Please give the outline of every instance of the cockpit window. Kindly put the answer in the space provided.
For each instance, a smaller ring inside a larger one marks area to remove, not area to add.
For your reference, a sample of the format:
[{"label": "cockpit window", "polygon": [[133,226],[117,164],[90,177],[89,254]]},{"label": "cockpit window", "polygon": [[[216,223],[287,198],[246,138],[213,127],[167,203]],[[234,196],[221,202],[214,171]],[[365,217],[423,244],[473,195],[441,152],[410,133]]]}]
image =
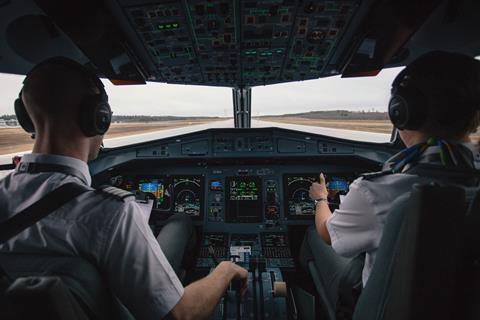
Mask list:
[{"label": "cockpit window", "polygon": [[[391,137],[392,126],[388,118],[387,109],[392,81],[402,68],[383,69],[377,77],[357,78],[342,78],[338,76],[314,80],[256,87],[252,88],[252,127],[279,127],[359,141],[378,142],[389,142]],[[113,123],[105,138],[105,147],[117,147],[212,128],[233,128],[232,88],[152,83],[145,85],[115,86],[107,80],[103,80],[113,112]],[[0,74],[0,157],[6,158],[1,163],[10,162],[12,156],[30,151],[33,144],[31,137],[20,128],[14,114],[13,102],[18,96],[24,76],[7,74]],[[478,140],[479,136],[475,134],[473,138]]]},{"label": "cockpit window", "polygon": [[[104,143],[106,147],[114,147],[147,141],[215,127],[233,127],[232,112],[232,92],[230,88],[152,83],[144,85],[115,86],[108,80],[102,79],[109,97],[109,101],[113,112],[113,122],[105,137]],[[29,134],[22,130],[14,114],[14,101],[18,96],[24,76],[0,73],[0,158],[4,157],[5,162],[0,159],[0,163],[9,163],[14,155],[22,154],[31,150],[33,145],[33,141]]]},{"label": "cockpit window", "polygon": [[293,129],[353,140],[376,142],[387,142],[391,140],[392,126],[388,118],[388,104],[392,80],[403,68],[383,69],[376,77],[356,78],[342,78],[338,76],[300,82],[286,83],[275,85],[254,88],[252,92],[252,111],[255,118],[262,125],[269,124],[273,126],[279,125],[289,127]]}]

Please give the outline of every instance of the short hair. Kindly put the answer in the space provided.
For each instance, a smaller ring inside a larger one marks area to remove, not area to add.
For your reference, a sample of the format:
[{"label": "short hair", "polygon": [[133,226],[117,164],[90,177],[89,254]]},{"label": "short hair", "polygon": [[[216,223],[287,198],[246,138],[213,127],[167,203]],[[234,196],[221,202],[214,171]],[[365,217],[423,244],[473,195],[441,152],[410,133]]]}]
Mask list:
[{"label": "short hair", "polygon": [[42,120],[46,118],[72,120],[77,118],[80,111],[78,108],[83,97],[88,94],[94,92],[97,87],[92,80],[87,77],[78,70],[68,65],[56,63],[45,63],[33,70],[24,81],[24,85],[22,91],[22,97],[25,103],[26,109],[33,120]]},{"label": "short hair", "polygon": [[475,132],[480,123],[480,62],[469,56],[463,54],[440,51],[433,51],[421,56],[408,65],[402,74],[408,74],[412,83],[424,94],[427,100],[428,116],[424,125],[420,130],[446,138],[458,138]]}]

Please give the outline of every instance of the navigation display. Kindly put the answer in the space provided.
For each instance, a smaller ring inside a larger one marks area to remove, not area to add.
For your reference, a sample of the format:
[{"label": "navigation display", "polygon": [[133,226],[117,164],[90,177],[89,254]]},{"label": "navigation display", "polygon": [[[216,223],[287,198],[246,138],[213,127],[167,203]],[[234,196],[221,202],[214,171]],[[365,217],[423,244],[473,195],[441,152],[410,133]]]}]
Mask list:
[{"label": "navigation display", "polygon": [[168,187],[168,183],[166,182],[166,178],[157,178],[153,179],[138,179],[138,190],[144,193],[149,197],[154,199],[154,203],[153,208],[159,210],[166,211],[170,210],[171,206],[171,195]]},{"label": "navigation display", "polygon": [[203,182],[203,178],[200,176],[173,176],[174,213],[183,213],[193,217],[197,217],[201,216],[203,205],[203,195],[204,191]]},{"label": "navigation display", "polygon": [[314,201],[311,200],[309,196],[309,188],[313,182],[317,181],[316,175],[301,175],[297,176],[285,176],[285,195],[284,199],[286,204],[286,213],[289,215],[311,215],[315,213],[315,208]]},{"label": "navigation display", "polygon": [[[314,201],[310,199],[309,193],[309,189],[312,183],[319,180],[318,174],[303,174],[293,175],[284,175],[285,209],[287,216],[294,217],[309,216],[315,214],[315,208]],[[350,181],[342,175],[329,175],[325,175],[326,181],[326,185],[328,192],[328,201],[331,209],[337,209],[342,199],[348,192]]]},{"label": "navigation display", "polygon": [[227,222],[262,222],[262,192],[261,181],[259,177],[250,176],[246,177],[226,177],[226,204]]}]

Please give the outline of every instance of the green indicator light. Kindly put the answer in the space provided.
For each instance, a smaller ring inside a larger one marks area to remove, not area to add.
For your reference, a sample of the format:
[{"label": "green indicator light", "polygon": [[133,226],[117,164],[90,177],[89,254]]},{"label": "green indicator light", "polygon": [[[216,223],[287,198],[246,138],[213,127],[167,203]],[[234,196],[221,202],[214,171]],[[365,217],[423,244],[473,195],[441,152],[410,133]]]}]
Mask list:
[{"label": "green indicator light", "polygon": [[171,24],[167,24],[165,27],[168,29],[172,28],[171,27]]},{"label": "green indicator light", "polygon": [[175,28],[178,28],[179,26],[179,24],[178,23],[174,23],[171,25]]},{"label": "green indicator light", "polygon": [[161,29],[159,30],[164,29],[164,25],[158,25],[158,29]]}]

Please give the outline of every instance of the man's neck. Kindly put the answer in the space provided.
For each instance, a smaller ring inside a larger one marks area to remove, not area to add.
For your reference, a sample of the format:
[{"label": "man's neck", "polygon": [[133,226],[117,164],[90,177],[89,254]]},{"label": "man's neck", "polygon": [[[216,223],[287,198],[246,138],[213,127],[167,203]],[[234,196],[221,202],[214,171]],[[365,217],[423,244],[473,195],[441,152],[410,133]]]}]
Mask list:
[{"label": "man's neck", "polygon": [[32,151],[33,153],[48,154],[66,156],[78,159],[87,163],[88,159],[88,145],[83,141],[63,139],[62,138],[46,139],[38,135],[35,140],[34,146]]}]

